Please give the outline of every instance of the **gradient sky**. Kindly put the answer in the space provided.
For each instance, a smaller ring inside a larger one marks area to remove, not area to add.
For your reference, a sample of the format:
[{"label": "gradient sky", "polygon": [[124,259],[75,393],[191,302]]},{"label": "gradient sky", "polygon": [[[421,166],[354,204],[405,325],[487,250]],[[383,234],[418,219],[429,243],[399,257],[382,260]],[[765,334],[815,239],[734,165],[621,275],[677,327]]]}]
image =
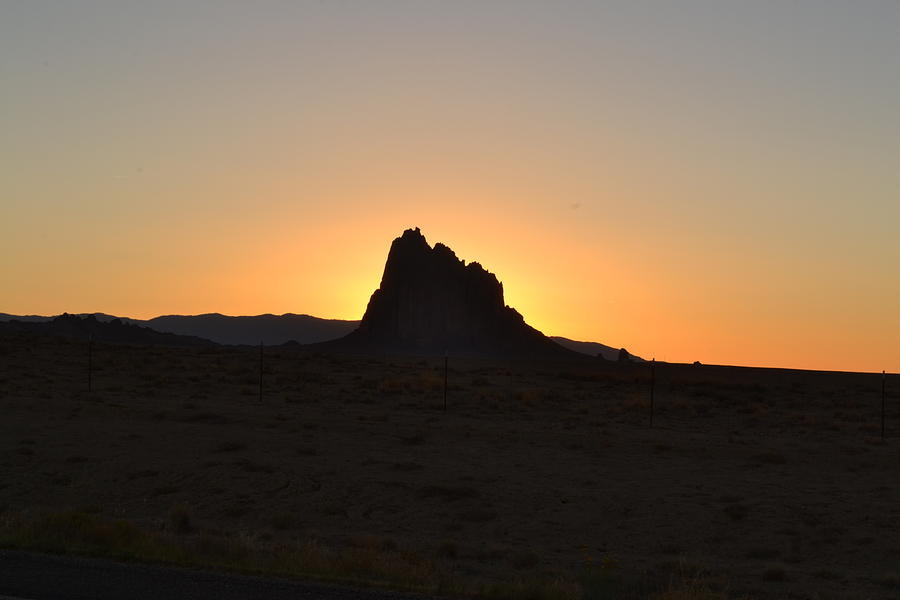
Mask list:
[{"label": "gradient sky", "polygon": [[664,360],[868,371],[900,369],[900,2],[844,1],[485,2],[481,1],[192,2],[3,0],[0,4],[0,311],[21,314],[99,311],[133,317],[210,312],[249,314],[290,312],[358,319],[380,278],[390,241],[408,227],[419,226],[430,242],[444,241],[463,259],[479,261],[503,281],[508,302],[544,333],[594,340]]}]

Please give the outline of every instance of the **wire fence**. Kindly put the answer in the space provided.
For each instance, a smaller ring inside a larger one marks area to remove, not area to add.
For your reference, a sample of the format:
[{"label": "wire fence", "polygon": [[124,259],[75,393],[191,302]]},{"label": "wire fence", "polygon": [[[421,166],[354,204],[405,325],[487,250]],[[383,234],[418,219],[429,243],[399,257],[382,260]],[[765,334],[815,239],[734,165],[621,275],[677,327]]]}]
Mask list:
[{"label": "wire fence", "polygon": [[[745,427],[780,416],[787,425],[820,425],[824,430],[839,423],[883,440],[900,432],[900,405],[895,375],[886,373],[842,373],[648,362],[620,364],[598,359],[571,363],[558,362],[481,360],[448,356],[426,358],[341,356],[311,353],[290,348],[258,346],[178,347],[124,345],[99,342],[92,337],[85,341],[31,340],[6,348],[5,354],[18,354],[24,376],[55,383],[94,395],[110,392],[151,397],[161,394],[204,395],[213,390],[219,394],[238,394],[247,404],[299,400],[323,386],[338,387],[343,393],[370,396],[407,395],[447,412],[508,403],[526,410],[537,403],[583,399],[620,421],[648,428],[685,428],[724,427],[710,422],[713,417],[732,417],[732,426]],[[16,375],[7,373],[4,379],[8,387]]]}]

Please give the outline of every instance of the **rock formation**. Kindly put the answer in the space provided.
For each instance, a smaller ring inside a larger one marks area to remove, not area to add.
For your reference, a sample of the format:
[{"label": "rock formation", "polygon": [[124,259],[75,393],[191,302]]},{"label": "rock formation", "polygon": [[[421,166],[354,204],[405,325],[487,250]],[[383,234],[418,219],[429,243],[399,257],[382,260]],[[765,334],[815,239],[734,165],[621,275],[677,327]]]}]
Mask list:
[{"label": "rock formation", "polygon": [[438,354],[446,352],[469,355],[534,356],[575,356],[573,352],[563,348],[526,323],[517,311],[505,305],[502,285],[495,276],[476,262],[466,263],[458,258],[450,248],[439,243],[432,248],[417,227],[408,230],[392,242],[380,286],[372,295],[358,329],[340,341],[340,346]]}]

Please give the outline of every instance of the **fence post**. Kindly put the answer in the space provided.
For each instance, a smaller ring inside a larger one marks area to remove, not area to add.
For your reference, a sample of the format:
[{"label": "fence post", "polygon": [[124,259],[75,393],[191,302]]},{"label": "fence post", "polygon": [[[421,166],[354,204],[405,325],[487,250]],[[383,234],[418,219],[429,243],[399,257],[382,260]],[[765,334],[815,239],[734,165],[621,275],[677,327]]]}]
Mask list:
[{"label": "fence post", "polygon": [[881,401],[881,438],[883,441],[885,434],[885,391],[886,373],[883,369],[882,376]]},{"label": "fence post", "polygon": [[445,413],[447,409],[447,397],[448,375],[448,354],[449,353],[445,352],[444,361],[444,375],[443,398],[443,409]]},{"label": "fence post", "polygon": [[92,349],[94,336],[92,332],[89,336],[88,353],[88,393],[92,392]]},{"label": "fence post", "polygon": [[654,410],[654,403],[655,381],[655,358],[652,358],[650,365],[650,375],[651,373],[650,382],[650,427],[652,428],[653,424]]}]

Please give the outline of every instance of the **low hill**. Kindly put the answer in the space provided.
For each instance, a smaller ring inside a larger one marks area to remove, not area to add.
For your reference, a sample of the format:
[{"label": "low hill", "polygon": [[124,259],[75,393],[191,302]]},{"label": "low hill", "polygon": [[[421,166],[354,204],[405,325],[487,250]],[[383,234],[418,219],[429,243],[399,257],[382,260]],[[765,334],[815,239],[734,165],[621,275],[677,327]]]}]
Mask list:
[{"label": "low hill", "polygon": [[283,315],[268,314],[253,316],[228,316],[216,313],[192,316],[172,315],[156,317],[145,322],[147,326],[159,331],[187,335],[199,336],[223,344],[253,344],[278,345],[293,341],[302,344],[309,344],[339,338],[353,331],[358,325],[358,321],[351,321],[319,318],[308,315],[287,313]]},{"label": "low hill", "polygon": [[[550,336],[552,340],[564,347],[574,351],[592,356],[599,356],[606,360],[613,361],[617,361],[620,353],[620,349],[611,347],[597,342],[578,341],[558,336]],[[645,360],[633,355],[629,355],[631,360],[639,362]]]},{"label": "low hill", "polygon": [[[194,315],[168,315],[145,320],[114,316],[103,313],[86,313],[73,315],[82,318],[92,318],[101,324],[118,320],[125,324],[131,324],[146,327],[158,332],[203,338],[220,344],[241,345],[256,345],[261,342],[267,345],[280,345],[292,341],[302,344],[315,343],[340,338],[357,328],[359,321],[324,319],[306,315],[288,313],[283,315],[228,316],[217,313]],[[20,316],[0,313],[0,323],[12,320],[33,323],[42,323],[52,321],[57,317],[32,315]]]},{"label": "low hill", "polygon": [[98,319],[93,315],[83,316],[64,314],[47,320],[39,321],[8,320],[0,322],[0,334],[9,333],[20,333],[87,339],[91,337],[99,342],[125,343],[151,345],[190,346],[211,346],[216,344],[212,341],[193,336],[187,336],[160,332],[150,328],[126,322],[116,318],[106,321]]}]

